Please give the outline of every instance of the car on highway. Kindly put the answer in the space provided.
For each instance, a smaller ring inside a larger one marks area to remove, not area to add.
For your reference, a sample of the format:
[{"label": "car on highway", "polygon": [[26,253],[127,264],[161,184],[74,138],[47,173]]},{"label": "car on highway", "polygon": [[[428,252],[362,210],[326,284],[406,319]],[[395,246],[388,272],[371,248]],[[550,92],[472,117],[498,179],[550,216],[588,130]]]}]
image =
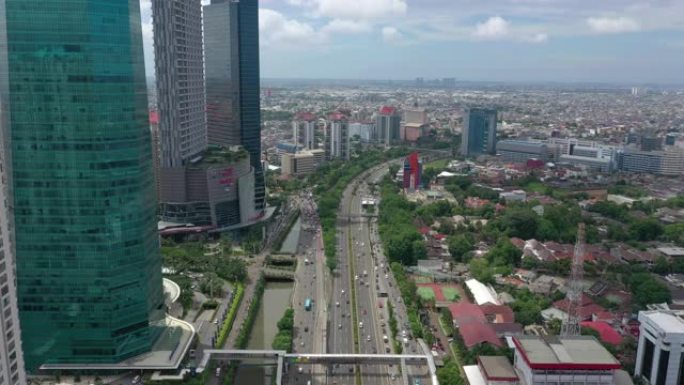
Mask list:
[{"label": "car on highway", "polygon": [[363,321],[359,322],[359,328],[363,328],[363,322],[361,322]]},{"label": "car on highway", "polygon": [[369,334],[367,337],[367,341],[370,342],[371,341],[371,337]]},{"label": "car on highway", "polygon": [[338,329],[341,329],[342,328],[342,324],[340,324],[342,323],[338,324]]}]

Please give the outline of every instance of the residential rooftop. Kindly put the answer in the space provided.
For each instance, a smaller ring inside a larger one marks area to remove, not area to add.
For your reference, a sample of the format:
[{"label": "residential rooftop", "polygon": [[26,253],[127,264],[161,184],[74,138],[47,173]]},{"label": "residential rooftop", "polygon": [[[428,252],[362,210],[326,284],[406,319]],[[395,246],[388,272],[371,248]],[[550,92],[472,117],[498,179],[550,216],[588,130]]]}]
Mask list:
[{"label": "residential rooftop", "polygon": [[622,366],[604,346],[592,336],[576,336],[572,337],[552,336],[543,337],[535,336],[514,336],[514,341],[523,358],[532,369],[551,370],[601,370],[618,369]]}]

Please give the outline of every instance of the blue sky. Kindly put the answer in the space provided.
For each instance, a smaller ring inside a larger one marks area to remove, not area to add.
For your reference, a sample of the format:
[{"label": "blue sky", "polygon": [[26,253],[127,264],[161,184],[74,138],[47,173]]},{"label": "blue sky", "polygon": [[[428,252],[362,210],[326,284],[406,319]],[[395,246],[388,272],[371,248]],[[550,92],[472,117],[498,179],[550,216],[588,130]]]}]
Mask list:
[{"label": "blue sky", "polygon": [[[590,82],[649,83],[684,83],[684,0],[260,0],[261,69],[263,77],[294,78],[408,79],[453,77],[461,80]],[[152,71],[151,24],[148,0],[141,0],[148,72]]]}]

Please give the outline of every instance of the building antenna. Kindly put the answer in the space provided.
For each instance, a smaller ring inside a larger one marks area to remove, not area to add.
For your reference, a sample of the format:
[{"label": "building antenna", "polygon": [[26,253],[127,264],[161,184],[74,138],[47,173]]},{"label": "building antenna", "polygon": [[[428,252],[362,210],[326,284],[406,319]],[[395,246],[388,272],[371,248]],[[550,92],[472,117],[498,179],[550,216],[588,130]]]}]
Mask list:
[{"label": "building antenna", "polygon": [[572,261],[571,278],[568,292],[566,297],[568,302],[567,313],[567,319],[562,323],[561,330],[561,336],[577,336],[581,334],[579,310],[580,311],[583,289],[582,284],[584,268],[585,240],[585,227],[584,223],[578,223],[577,237]]}]

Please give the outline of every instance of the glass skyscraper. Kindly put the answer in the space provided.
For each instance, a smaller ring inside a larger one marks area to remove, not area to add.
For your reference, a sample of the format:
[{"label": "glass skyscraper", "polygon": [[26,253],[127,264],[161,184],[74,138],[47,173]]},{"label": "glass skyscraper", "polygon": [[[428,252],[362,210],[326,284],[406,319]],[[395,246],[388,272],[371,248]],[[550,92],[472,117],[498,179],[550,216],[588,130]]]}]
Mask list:
[{"label": "glass skyscraper", "polygon": [[260,76],[258,0],[212,0],[211,4],[205,7],[204,15],[205,51],[205,61],[207,100],[208,141],[211,145],[241,145],[250,153],[250,162],[255,171],[255,210],[262,213],[265,205],[265,189],[263,168],[261,162]]},{"label": "glass skyscraper", "polygon": [[497,116],[497,111],[492,109],[476,108],[470,108],[465,111],[463,129],[461,154],[464,156],[476,156],[486,154],[495,155],[496,151],[496,138]]},{"label": "glass skyscraper", "polygon": [[10,201],[14,216],[16,246],[18,303],[27,371],[34,371],[42,364],[113,363],[148,351],[154,342],[164,315],[161,270],[156,223],[156,204],[147,105],[139,0],[0,0],[0,99],[2,103],[2,127],[9,154],[9,173],[12,189]]}]

